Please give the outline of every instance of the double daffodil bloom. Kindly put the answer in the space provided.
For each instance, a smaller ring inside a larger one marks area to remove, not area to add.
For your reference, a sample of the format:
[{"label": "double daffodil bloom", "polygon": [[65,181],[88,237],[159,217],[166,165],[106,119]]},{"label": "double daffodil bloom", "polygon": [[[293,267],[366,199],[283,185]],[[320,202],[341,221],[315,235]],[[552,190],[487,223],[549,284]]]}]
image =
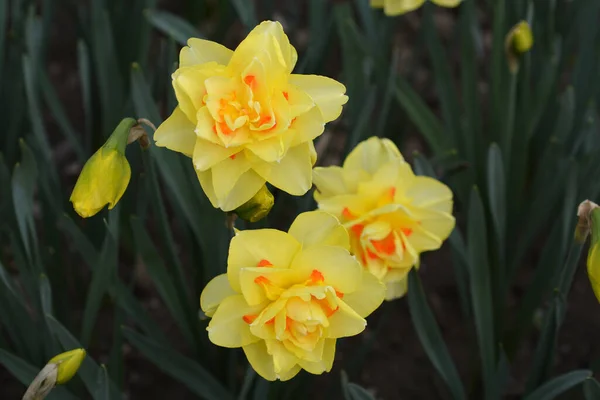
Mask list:
[{"label": "double daffodil bloom", "polygon": [[420,252],[438,249],[454,228],[455,222],[452,212],[452,193],[447,186],[432,178],[414,175],[410,166],[403,158],[396,146],[390,140],[373,137],[358,145],[347,157],[342,167],[320,167],[314,169],[315,195],[319,208],[338,217],[350,232],[352,251],[364,266],[387,285],[386,300],[403,296],[406,292],[407,274],[414,265],[418,266]]},{"label": "double daffodil bloom", "polygon": [[79,176],[70,198],[75,210],[82,218],[92,217],[107,205],[109,210],[113,208],[124,194],[130,180],[131,174],[130,166],[125,156],[125,150],[131,128],[138,124],[134,118],[124,118],[103,146],[95,152],[86,163]]},{"label": "double daffodil bloom", "polygon": [[[388,16],[394,16],[404,14],[419,8],[424,4],[426,0],[370,0],[370,3],[373,8],[384,8],[384,13]],[[444,7],[455,7],[459,5],[462,0],[430,0],[435,4]]]},{"label": "double daffodil bloom", "polygon": [[234,210],[248,201],[268,182],[280,189],[293,195],[303,195],[312,185],[311,170],[317,158],[312,141],[323,132],[324,124],[337,118],[347,100],[344,85],[332,79],[314,75],[299,75],[291,73],[297,61],[297,53],[278,22],[265,21],[251,31],[234,52],[215,42],[192,38],[180,52],[180,67],[172,76],[174,89],[179,104],[172,114],[158,129],[154,136],[157,144],[191,157],[201,185],[214,207],[227,211]]},{"label": "double daffodil bloom", "polygon": [[314,374],[320,374],[332,368],[337,338],[356,335],[364,330],[366,325],[365,318],[383,302],[385,287],[374,276],[365,271],[349,252],[350,244],[348,232],[334,216],[320,211],[299,214],[287,233],[272,229],[238,231],[230,244],[227,273],[218,276],[209,282],[201,294],[201,309],[212,318],[207,328],[210,340],[217,345],[230,348],[242,347],[250,363],[256,372],[267,380],[289,380],[302,369]]}]

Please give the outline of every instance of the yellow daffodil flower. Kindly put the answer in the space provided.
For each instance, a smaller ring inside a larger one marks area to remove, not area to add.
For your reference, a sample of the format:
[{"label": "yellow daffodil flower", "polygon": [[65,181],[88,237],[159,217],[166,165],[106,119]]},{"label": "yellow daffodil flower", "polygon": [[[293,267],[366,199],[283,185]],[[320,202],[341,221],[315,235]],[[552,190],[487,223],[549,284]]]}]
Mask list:
[{"label": "yellow daffodil flower", "polygon": [[[388,16],[394,16],[404,14],[419,8],[424,4],[426,0],[370,0],[371,7],[376,8],[384,8],[384,13]],[[430,0],[436,5],[444,7],[455,7],[459,5],[462,0]]]},{"label": "yellow daffodil flower", "polygon": [[454,228],[455,222],[452,212],[452,193],[447,186],[432,178],[421,176],[415,176],[409,164],[405,161],[397,148],[390,140],[373,137],[358,145],[347,157],[342,167],[318,167],[313,171],[316,188],[315,197],[320,209],[338,217],[350,232],[352,251],[364,266],[387,285],[386,300],[403,296],[406,291],[407,274],[413,266],[418,265],[420,252],[438,249]]},{"label": "yellow daffodil flower", "polygon": [[312,185],[311,169],[317,157],[312,141],[323,132],[324,124],[338,118],[347,99],[344,85],[332,79],[321,76],[291,74],[297,60],[297,53],[278,22],[265,21],[251,31],[234,52],[215,42],[192,38],[180,52],[180,67],[172,76],[174,89],[179,104],[172,114],[158,129],[154,136],[157,144],[191,157],[201,185],[214,207],[227,211],[234,210],[249,200],[268,182],[274,186],[293,195],[303,195]]},{"label": "yellow daffodil flower", "polygon": [[230,348],[242,347],[250,363],[257,373],[267,380],[289,380],[302,369],[316,375],[332,369],[337,338],[356,335],[366,328],[365,318],[379,306],[384,299],[385,287],[376,278],[364,270],[350,252],[349,234],[334,216],[320,211],[299,214],[287,233],[272,229],[238,231],[230,244],[227,273],[218,276],[209,282],[201,294],[201,309],[212,318],[207,328],[210,340],[217,345]]},{"label": "yellow daffodil flower", "polygon": [[510,70],[514,73],[518,70],[519,64],[519,58],[525,53],[531,50],[534,43],[534,37],[530,25],[525,21],[521,21],[514,26],[505,37],[505,51]]},{"label": "yellow daffodil flower", "polygon": [[75,210],[82,218],[92,217],[107,205],[109,210],[115,206],[124,193],[130,180],[131,174],[130,166],[125,156],[125,150],[130,130],[138,122],[131,118],[124,118],[103,146],[93,154],[84,166],[79,176],[70,198]]}]

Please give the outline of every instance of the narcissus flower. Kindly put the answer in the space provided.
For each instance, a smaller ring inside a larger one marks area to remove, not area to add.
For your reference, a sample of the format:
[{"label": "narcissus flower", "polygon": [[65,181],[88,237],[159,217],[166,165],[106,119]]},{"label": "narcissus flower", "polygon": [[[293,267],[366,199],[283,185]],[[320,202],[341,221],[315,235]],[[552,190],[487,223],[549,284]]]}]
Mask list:
[{"label": "narcissus flower", "polygon": [[452,193],[447,186],[432,178],[414,175],[410,166],[403,158],[396,146],[390,140],[373,137],[361,143],[348,155],[342,167],[319,167],[314,169],[315,195],[319,208],[338,217],[350,232],[352,251],[366,268],[387,285],[386,299],[391,299],[405,295],[407,274],[413,266],[418,265],[420,252],[438,249],[454,228],[455,222],[452,212]]},{"label": "narcissus flower", "polygon": [[365,270],[349,252],[350,244],[348,233],[335,217],[319,210],[298,215],[287,233],[271,229],[238,231],[230,244],[227,274],[219,275],[207,284],[201,295],[201,309],[212,318],[207,328],[210,340],[216,345],[232,348],[242,347],[252,367],[267,380],[289,380],[302,369],[314,374],[330,371],[333,363],[337,338],[356,335],[366,328],[365,318],[380,305],[384,298],[385,286]]},{"label": "narcissus flower", "polygon": [[580,205],[580,225],[582,217],[585,221],[587,234],[576,236],[576,240],[580,243],[584,243],[588,232],[591,231],[591,238],[587,261],[587,270],[591,285],[599,302],[600,300],[600,209],[597,204],[587,201]]},{"label": "narcissus flower", "polygon": [[[390,16],[394,16],[406,13],[417,9],[423,5],[426,0],[370,0],[371,6],[375,8],[383,8],[386,15]],[[459,5],[462,0],[430,0],[435,4],[445,7],[455,7]]]},{"label": "narcissus flower", "polygon": [[174,89],[179,104],[172,114],[158,129],[154,137],[158,146],[163,146],[191,157],[201,185],[213,205],[226,211],[234,210],[249,200],[268,182],[276,187],[293,195],[303,195],[312,186],[311,169],[317,159],[312,140],[323,132],[324,124],[337,118],[347,100],[344,85],[332,79],[321,76],[291,74],[297,60],[297,53],[278,22],[265,21],[251,31],[234,52],[214,42],[192,38],[180,52],[180,67],[172,76]]},{"label": "narcissus flower", "polygon": [[93,216],[107,205],[110,210],[117,204],[127,188],[131,174],[130,166],[125,156],[125,149],[128,140],[130,129],[136,125],[137,121],[131,118],[124,118],[103,146],[93,154],[83,167],[70,198],[75,210],[80,216],[85,218]]},{"label": "narcissus flower", "polygon": [[534,43],[534,37],[530,25],[525,21],[520,21],[510,30],[505,39],[505,51],[510,69],[514,72],[517,71],[519,64],[519,58],[521,55],[530,51]]}]

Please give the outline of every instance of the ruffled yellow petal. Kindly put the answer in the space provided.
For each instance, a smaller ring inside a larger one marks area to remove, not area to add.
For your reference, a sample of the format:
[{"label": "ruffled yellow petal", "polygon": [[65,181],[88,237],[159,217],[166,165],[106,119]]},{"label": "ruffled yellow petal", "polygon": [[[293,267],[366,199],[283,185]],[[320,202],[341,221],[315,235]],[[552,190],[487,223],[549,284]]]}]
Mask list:
[{"label": "ruffled yellow petal", "polygon": [[346,250],[340,247],[315,244],[299,253],[292,263],[291,268],[295,270],[304,272],[308,278],[315,270],[322,275],[324,284],[333,286],[338,292],[347,293],[353,292],[358,289],[362,278],[362,270],[360,265],[356,259]]},{"label": "ruffled yellow petal", "polygon": [[196,38],[191,38],[187,41],[188,46],[183,47],[180,53],[180,67],[192,66],[212,62],[223,65],[227,65],[233,54],[233,51],[215,42]]},{"label": "ruffled yellow petal", "polygon": [[154,134],[154,139],[158,147],[166,147],[171,150],[179,152],[191,157],[193,153],[196,142],[196,136],[194,132],[195,127],[185,115],[178,106],[176,107],[171,116],[160,125]]},{"label": "ruffled yellow petal", "polygon": [[226,156],[223,160],[216,164],[211,168],[213,181],[213,185],[217,199],[223,199],[227,196],[243,174],[250,169],[250,164],[244,154],[245,153],[241,153],[232,158]]},{"label": "ruffled yellow petal", "polygon": [[463,0],[430,0],[434,3],[440,6],[445,7],[455,7],[459,5],[462,1]]},{"label": "ruffled yellow petal", "polygon": [[343,194],[348,191],[344,182],[343,173],[343,168],[336,166],[329,167],[317,167],[313,169],[313,181],[319,193],[322,198]]},{"label": "ruffled yellow petal", "polygon": [[388,139],[381,139],[376,137],[372,137],[367,140],[360,143],[348,155],[344,163],[344,169],[352,171],[357,170],[364,170],[371,175],[376,172],[378,168],[393,159],[402,159],[402,156],[393,142]]},{"label": "ruffled yellow petal", "polygon": [[363,270],[362,280],[360,285],[356,291],[344,295],[343,299],[346,304],[351,308],[361,317],[365,318],[380,306],[384,299],[386,294],[386,286],[381,282],[372,274],[366,270]]},{"label": "ruffled yellow petal", "polygon": [[253,305],[260,304],[268,300],[273,300],[268,297],[277,296],[284,290],[280,288],[288,287],[300,281],[300,274],[296,271],[285,268],[277,268],[267,264],[260,267],[248,267],[240,269],[239,277],[241,290],[248,304]]},{"label": "ruffled yellow petal", "polygon": [[363,318],[342,300],[338,300],[338,310],[333,315],[329,317],[329,326],[326,332],[326,337],[334,339],[344,337],[354,336],[362,332],[365,328],[367,324],[366,320]]},{"label": "ruffled yellow petal", "polygon": [[292,147],[305,142],[312,141],[323,133],[325,124],[320,114],[318,109],[313,107],[311,110],[297,117],[292,123],[289,128],[291,134],[293,139],[291,142]]},{"label": "ruffled yellow petal", "polygon": [[196,140],[192,157],[195,169],[199,171],[204,171],[214,166],[224,160],[236,154],[240,150],[234,147],[230,148],[227,148],[217,145],[202,138],[198,137]]},{"label": "ruffled yellow petal", "polygon": [[221,75],[225,72],[225,68],[213,62],[196,66],[180,68],[172,74],[173,86],[177,100],[181,109],[192,123],[196,124],[197,120],[197,110],[204,106],[204,97],[207,92],[205,86],[205,81],[212,76]]},{"label": "ruffled yellow petal", "polygon": [[331,371],[331,370],[335,356],[336,340],[334,339],[323,339],[323,346],[321,358],[319,361],[312,362],[301,359],[299,361],[300,366],[307,371],[313,374],[320,374]]},{"label": "ruffled yellow petal", "polygon": [[384,13],[389,16],[393,16],[403,14],[417,9],[424,4],[425,0],[385,0],[384,5]]},{"label": "ruffled yellow petal", "polygon": [[244,352],[249,362],[255,371],[263,378],[270,381],[274,381],[277,379],[284,381],[291,379],[301,370],[300,366],[298,365],[279,375],[275,373],[274,365],[272,356],[267,353],[267,348],[264,341],[260,341],[243,347]]},{"label": "ruffled yellow petal", "polygon": [[290,264],[301,247],[299,242],[287,233],[272,229],[259,229],[261,230],[243,231],[237,232],[236,236],[231,240],[228,259],[228,276],[230,284],[234,290],[241,292],[239,276],[241,268],[256,267],[269,264],[277,268],[289,268]]},{"label": "ruffled yellow petal", "polygon": [[386,282],[386,294],[385,299],[389,301],[398,298],[403,297],[407,293],[408,287],[408,281],[407,277],[406,277],[399,281],[390,281]]},{"label": "ruffled yellow petal", "polygon": [[327,77],[315,75],[306,75],[292,74],[289,79],[289,82],[305,92],[310,96],[320,110],[325,122],[329,122],[337,119],[340,115],[342,110],[342,106],[348,101],[348,97],[344,94],[346,90],[345,86],[339,82]]},{"label": "ruffled yellow petal", "polygon": [[313,211],[300,214],[294,221],[289,229],[288,233],[297,239],[302,245],[304,249],[316,244],[334,246],[338,246],[350,251],[350,242],[348,233],[345,228],[341,225],[337,218],[330,214],[322,211]]},{"label": "ruffled yellow petal", "polygon": [[265,304],[253,306],[249,306],[242,295],[234,295],[226,298],[220,304],[212,318],[207,328],[209,339],[215,344],[222,347],[235,348],[245,346],[261,340],[251,333],[249,325],[243,317],[247,315],[257,315],[265,306]]},{"label": "ruffled yellow petal", "polygon": [[430,177],[418,176],[411,187],[404,194],[412,200],[412,205],[414,206],[426,208],[446,213],[452,213],[453,198],[452,192],[449,187],[438,181]]},{"label": "ruffled yellow petal", "polygon": [[253,169],[262,177],[274,186],[288,193],[298,196],[305,194],[311,188],[312,182],[312,166],[309,145],[305,143],[289,149],[289,150],[280,162],[266,163],[261,163],[253,165]]},{"label": "ruffled yellow petal", "polygon": [[231,287],[226,274],[221,274],[212,279],[203,290],[200,297],[200,302],[201,308],[206,315],[210,317],[214,314],[217,308],[225,298],[237,294]]}]

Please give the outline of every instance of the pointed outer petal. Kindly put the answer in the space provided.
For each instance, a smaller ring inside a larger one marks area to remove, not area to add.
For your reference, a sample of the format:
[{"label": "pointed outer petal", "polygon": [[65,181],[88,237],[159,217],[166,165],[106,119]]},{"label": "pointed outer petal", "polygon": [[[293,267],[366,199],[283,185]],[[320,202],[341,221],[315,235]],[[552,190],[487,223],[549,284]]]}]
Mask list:
[{"label": "pointed outer petal", "polygon": [[164,121],[158,128],[154,134],[155,144],[160,147],[165,147],[171,150],[179,152],[191,157],[193,153],[196,140],[194,132],[194,126],[184,114],[179,107],[176,107],[171,116]]},{"label": "pointed outer petal", "polygon": [[215,194],[212,182],[212,173],[210,170],[204,171],[200,171],[196,170],[197,177],[204,192],[210,201],[214,208],[219,208],[218,201]]},{"label": "pointed outer petal", "polygon": [[370,239],[371,240],[381,240],[387,237],[391,233],[392,228],[389,222],[381,220],[368,224],[367,224],[363,230],[362,236]]},{"label": "pointed outer petal", "polygon": [[209,111],[207,107],[203,107],[198,110],[196,117],[197,123],[194,131],[197,137],[224,147],[223,143],[216,132],[215,121]]},{"label": "pointed outer petal", "polygon": [[275,301],[270,303],[253,322],[250,327],[251,331],[254,335],[263,339],[275,339],[276,337],[273,324],[268,324],[266,323],[276,318],[278,314],[286,314],[286,307],[288,299],[286,298],[280,298]]},{"label": "pointed outer petal", "polygon": [[413,233],[408,238],[410,243],[417,243],[416,239],[419,237],[418,233],[427,232],[432,237],[437,238],[441,242],[448,238],[455,226],[455,218],[450,214],[431,210],[421,209],[413,209],[409,208],[411,218],[420,223],[413,227]]},{"label": "pointed outer petal", "polygon": [[349,154],[343,164],[343,168],[350,171],[363,170],[370,174],[374,174],[378,168],[393,159],[404,159],[395,144],[388,139],[383,139],[376,137],[371,137],[357,145]]},{"label": "pointed outer petal", "polygon": [[363,275],[361,284],[357,290],[348,294],[344,294],[343,301],[361,317],[365,318],[378,308],[384,300],[386,292],[386,285],[378,280],[376,277],[365,269],[363,269]]},{"label": "pointed outer petal", "polygon": [[312,99],[320,110],[325,122],[330,122],[338,118],[342,111],[342,106],[348,101],[348,97],[344,94],[346,90],[345,86],[336,80],[327,77],[316,75],[306,75],[292,74],[289,79],[289,83],[294,85],[308,94]]},{"label": "pointed outer petal", "polygon": [[328,167],[317,167],[313,169],[313,182],[317,189],[321,198],[344,194],[348,193],[343,177],[343,169],[338,166],[330,166]]},{"label": "pointed outer petal", "polygon": [[[314,108],[316,108],[316,104],[308,94],[294,85],[288,84],[287,88],[284,91],[284,96],[289,104],[290,108],[290,116],[294,118],[305,113]],[[323,119],[321,115],[319,119]]]},{"label": "pointed outer petal", "polygon": [[290,194],[298,196],[305,194],[311,188],[312,182],[312,167],[309,147],[308,142],[300,145],[290,148],[287,153],[279,162],[265,163],[257,163],[251,167],[263,178],[274,186]]},{"label": "pointed outer petal", "polygon": [[386,0],[384,6],[384,13],[388,16],[393,16],[403,14],[417,9],[424,4],[425,0]]},{"label": "pointed outer petal", "polygon": [[395,200],[398,202],[408,202],[403,193],[403,188],[409,187],[413,186],[415,177],[409,164],[400,159],[395,159],[381,165],[375,172],[370,180],[357,184],[358,193],[372,193],[377,195],[377,197],[382,197],[387,193],[377,193],[384,191],[389,193],[390,188],[394,188],[395,192],[394,197],[389,199],[391,201]]},{"label": "pointed outer petal", "polygon": [[216,164],[211,167],[212,172],[213,184],[217,198],[220,200],[226,197],[243,174],[250,169],[250,164],[244,154],[245,153],[240,153],[234,158],[226,157]]},{"label": "pointed outer petal", "polygon": [[197,113],[198,109],[204,106],[204,97],[206,94],[205,81],[212,76],[222,76],[225,72],[225,68],[213,62],[197,66],[180,68],[172,74],[173,84],[179,105],[191,122],[196,123]]},{"label": "pointed outer petal", "polygon": [[251,366],[261,377],[269,381],[275,381],[277,378],[274,368],[273,359],[267,352],[267,348],[264,339],[243,347],[244,352]]},{"label": "pointed outer petal", "polygon": [[298,358],[294,354],[287,350],[283,344],[278,340],[273,339],[265,340],[267,348],[267,352],[272,356],[274,370],[277,375],[279,375],[288,371],[295,367],[298,363]]},{"label": "pointed outer petal", "polygon": [[255,305],[270,300],[266,297],[264,288],[254,280],[260,276],[269,280],[274,285],[284,289],[302,281],[303,275],[295,271],[285,268],[263,267],[254,267],[250,268],[241,268],[239,276],[241,291],[249,305]]},{"label": "pointed outer petal", "polygon": [[215,42],[196,38],[190,38],[187,43],[189,45],[182,48],[180,54],[180,67],[202,64],[213,61],[221,65],[227,65],[233,53],[233,51]]},{"label": "pointed outer petal", "polygon": [[235,210],[236,209],[251,199],[265,184],[265,180],[252,170],[249,170],[242,174],[239,178],[229,193],[223,198],[219,199],[219,208],[226,212]]},{"label": "pointed outer petal", "polygon": [[200,298],[200,302],[201,308],[207,316],[212,317],[220,303],[227,297],[237,294],[231,287],[227,278],[227,274],[221,274],[212,279],[205,287],[202,292]]},{"label": "pointed outer petal", "polygon": [[328,213],[321,211],[312,211],[299,214],[294,221],[289,229],[288,233],[297,239],[302,245],[304,249],[316,244],[335,246],[339,246],[350,251],[350,242],[348,232],[340,223],[336,217]]},{"label": "pointed outer petal", "polygon": [[242,268],[248,268],[255,267],[263,260],[267,260],[276,268],[289,268],[290,264],[301,247],[299,242],[292,236],[284,232],[273,229],[261,229],[255,230],[239,231],[231,241],[229,251],[227,272],[230,284],[234,290],[241,292],[240,279],[239,275]]},{"label": "pointed outer petal", "polygon": [[371,211],[372,207],[372,201],[367,195],[347,194],[334,196],[329,198],[324,198],[316,191],[314,195],[318,205],[319,209],[332,214],[340,219],[345,209],[353,215],[356,216],[360,216]]},{"label": "pointed outer petal", "polygon": [[444,7],[455,7],[459,5],[462,1],[463,0],[432,0],[436,5]]},{"label": "pointed outer petal", "polygon": [[214,314],[207,328],[210,341],[219,346],[230,348],[234,348],[241,347],[255,342],[261,339],[251,333],[249,324],[242,318],[246,315],[257,315],[266,307],[267,303],[254,306],[249,306],[242,295],[234,295],[224,299]]},{"label": "pointed outer petal", "polygon": [[300,359],[299,362],[300,366],[308,372],[312,374],[316,374],[318,375],[331,370],[335,356],[336,339],[324,339],[324,343],[322,359],[318,362],[311,362]]},{"label": "pointed outer petal", "polygon": [[386,293],[385,300],[388,301],[403,297],[407,293],[408,287],[408,280],[406,276],[405,278],[400,281],[396,281],[386,282]]},{"label": "pointed outer petal", "polygon": [[244,70],[251,60],[256,57],[262,62],[266,69],[269,80],[274,81],[282,80],[293,68],[292,62],[294,62],[290,43],[279,22],[265,21],[258,26],[254,28],[235,50],[229,64],[232,74],[240,73]]},{"label": "pointed outer petal", "polygon": [[289,129],[294,131],[293,139],[291,145],[294,146],[305,142],[312,141],[323,133],[325,124],[319,111],[316,107],[314,107],[306,113],[298,116],[292,124],[291,124]]},{"label": "pointed outer petal", "polygon": [[193,162],[194,166],[197,171],[204,171],[214,166],[224,160],[239,152],[240,148],[233,147],[227,148],[201,138],[197,136],[193,154]]},{"label": "pointed outer petal", "polygon": [[309,278],[313,270],[318,270],[324,277],[323,285],[332,285],[334,289],[343,293],[349,293],[353,292],[359,288],[362,277],[362,269],[358,261],[348,251],[341,247],[322,245],[313,245],[299,253],[293,261],[290,269],[292,269],[304,272],[307,280]]},{"label": "pointed outer petal", "polygon": [[452,200],[453,196],[452,191],[444,184],[439,181],[429,177],[416,176],[409,188],[405,191],[405,196],[411,199],[412,206],[427,208],[446,213],[451,213],[453,202]]},{"label": "pointed outer petal", "polygon": [[313,141],[312,141],[310,142],[309,143],[309,150],[311,162],[311,166],[315,167],[314,166],[316,163],[318,154],[317,154],[315,146]]},{"label": "pointed outer petal", "polygon": [[383,8],[385,0],[370,0],[370,6],[374,8]]},{"label": "pointed outer petal", "polygon": [[333,338],[333,339],[352,336],[359,334],[364,330],[367,324],[366,320],[357,313],[348,305],[343,300],[339,299],[337,301],[339,309],[334,314],[329,317],[329,326],[325,332],[326,338]]}]

